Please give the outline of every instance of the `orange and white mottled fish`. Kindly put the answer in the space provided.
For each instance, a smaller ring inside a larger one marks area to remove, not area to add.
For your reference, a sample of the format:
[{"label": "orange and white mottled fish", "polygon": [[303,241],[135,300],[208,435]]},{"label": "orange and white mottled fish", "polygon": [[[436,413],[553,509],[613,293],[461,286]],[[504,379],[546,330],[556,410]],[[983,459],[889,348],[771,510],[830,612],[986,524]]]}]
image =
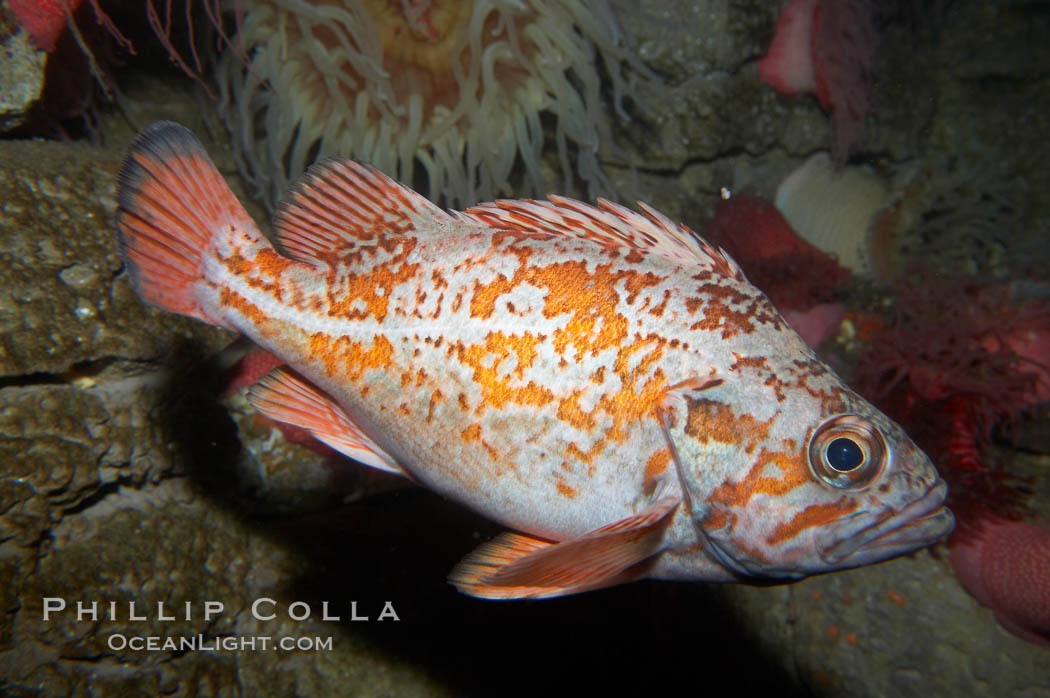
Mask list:
[{"label": "orange and white mottled fish", "polygon": [[306,428],[321,441],[367,465],[405,476],[515,530],[482,545],[451,572],[450,581],[466,594],[499,599],[555,597],[641,578],[740,582],[756,578],[790,579],[875,562],[929,545],[952,530],[953,516],[943,505],[947,488],[924,453],[894,423],[853,392],[811,351],[726,254],[642,203],[641,214],[602,200],[594,207],[569,199],[499,201],[449,213],[365,164],[332,159],[312,167],[278,205],[273,244],[261,234],[190,131],[165,121],[147,128],[134,139],[120,172],[117,226],[126,266],[137,292],[148,303],[242,333],[287,362],[251,390],[252,405],[275,420]]}]

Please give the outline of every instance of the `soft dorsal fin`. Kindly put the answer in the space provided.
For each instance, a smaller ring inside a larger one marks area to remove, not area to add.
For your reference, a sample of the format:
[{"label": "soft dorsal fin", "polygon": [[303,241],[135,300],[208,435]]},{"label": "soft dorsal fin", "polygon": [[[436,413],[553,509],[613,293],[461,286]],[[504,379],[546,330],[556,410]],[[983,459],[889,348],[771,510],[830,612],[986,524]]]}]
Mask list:
[{"label": "soft dorsal fin", "polygon": [[276,245],[283,254],[296,260],[308,262],[325,262],[330,255],[353,248],[357,244],[375,241],[378,234],[409,233],[419,236],[447,234],[454,221],[452,216],[416,192],[402,185],[371,166],[351,160],[331,158],[313,165],[286,193],[277,206],[274,218]]},{"label": "soft dorsal fin", "polygon": [[377,445],[355,424],[338,403],[302,378],[284,368],[278,368],[265,375],[249,391],[248,400],[253,407],[271,419],[305,429],[317,439],[341,453],[368,466],[395,474],[410,477],[393,458]]},{"label": "soft dorsal fin", "polygon": [[602,527],[580,537],[555,543],[513,533],[505,533],[480,546],[466,557],[451,573],[449,579],[463,593],[482,598],[498,599],[551,598],[618,584],[636,578],[630,568],[658,552],[672,514],[681,500],[676,497],[665,497],[635,515]]},{"label": "soft dorsal fin", "polygon": [[735,262],[719,248],[708,243],[683,224],[677,223],[642,202],[638,202],[641,214],[618,204],[599,198],[595,207],[573,199],[551,195],[549,201],[529,200],[499,200],[470,208],[458,216],[460,220],[470,219],[496,228],[540,233],[591,240],[606,245],[626,246],[645,253],[658,255],[681,265],[711,267],[728,276],[742,274]]}]

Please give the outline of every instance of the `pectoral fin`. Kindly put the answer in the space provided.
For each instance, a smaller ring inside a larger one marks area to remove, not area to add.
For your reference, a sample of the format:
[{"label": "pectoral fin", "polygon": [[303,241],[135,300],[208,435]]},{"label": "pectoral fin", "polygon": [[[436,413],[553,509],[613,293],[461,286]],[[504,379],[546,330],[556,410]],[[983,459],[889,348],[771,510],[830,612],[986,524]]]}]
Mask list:
[{"label": "pectoral fin", "polygon": [[247,398],[254,408],[269,418],[308,430],[315,438],[341,453],[368,466],[403,476],[409,477],[393,458],[372,441],[351,419],[339,404],[302,378],[282,367],[267,374],[250,389]]},{"label": "pectoral fin", "polygon": [[513,533],[505,533],[474,550],[450,574],[449,580],[463,593],[481,598],[500,599],[551,598],[618,584],[635,579],[639,572],[628,569],[659,551],[664,531],[680,501],[677,497],[665,497],[637,514],[597,529],[578,538],[555,543]]}]

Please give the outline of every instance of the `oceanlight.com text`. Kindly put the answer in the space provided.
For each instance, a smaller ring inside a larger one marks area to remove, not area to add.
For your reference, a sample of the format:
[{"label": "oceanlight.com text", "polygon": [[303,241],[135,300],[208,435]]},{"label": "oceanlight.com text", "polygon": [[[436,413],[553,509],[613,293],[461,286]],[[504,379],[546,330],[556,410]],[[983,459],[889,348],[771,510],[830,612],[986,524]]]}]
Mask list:
[{"label": "oceanlight.com text", "polygon": [[226,652],[245,651],[329,651],[333,648],[333,638],[317,636],[283,636],[279,637],[267,636],[208,636],[200,635],[175,637],[153,636],[132,636],[116,633],[108,636],[107,645],[111,651],[156,651],[177,652],[200,651]]}]

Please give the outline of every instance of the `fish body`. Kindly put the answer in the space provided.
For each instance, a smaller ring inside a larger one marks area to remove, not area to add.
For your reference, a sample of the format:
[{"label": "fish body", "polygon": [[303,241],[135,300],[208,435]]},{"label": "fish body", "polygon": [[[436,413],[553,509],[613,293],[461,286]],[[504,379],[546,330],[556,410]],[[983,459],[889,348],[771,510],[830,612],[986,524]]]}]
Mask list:
[{"label": "fish body", "polygon": [[947,489],[928,459],[894,423],[846,387],[811,351],[726,254],[646,206],[641,214],[604,201],[596,208],[568,199],[496,202],[449,213],[369,167],[350,161],[327,161],[312,168],[286,195],[274,218],[276,248],[252,222],[190,132],[163,121],[146,129],[133,141],[121,171],[117,223],[124,257],[136,289],[145,301],[243,333],[288,364],[253,387],[250,401],[267,416],[309,429],[320,440],[372,467],[399,473],[516,530],[481,546],[450,577],[463,592],[491,599],[558,596],[644,577],[717,581],[796,577],[874,562],[930,544],[952,529],[952,515],[942,506]]}]

